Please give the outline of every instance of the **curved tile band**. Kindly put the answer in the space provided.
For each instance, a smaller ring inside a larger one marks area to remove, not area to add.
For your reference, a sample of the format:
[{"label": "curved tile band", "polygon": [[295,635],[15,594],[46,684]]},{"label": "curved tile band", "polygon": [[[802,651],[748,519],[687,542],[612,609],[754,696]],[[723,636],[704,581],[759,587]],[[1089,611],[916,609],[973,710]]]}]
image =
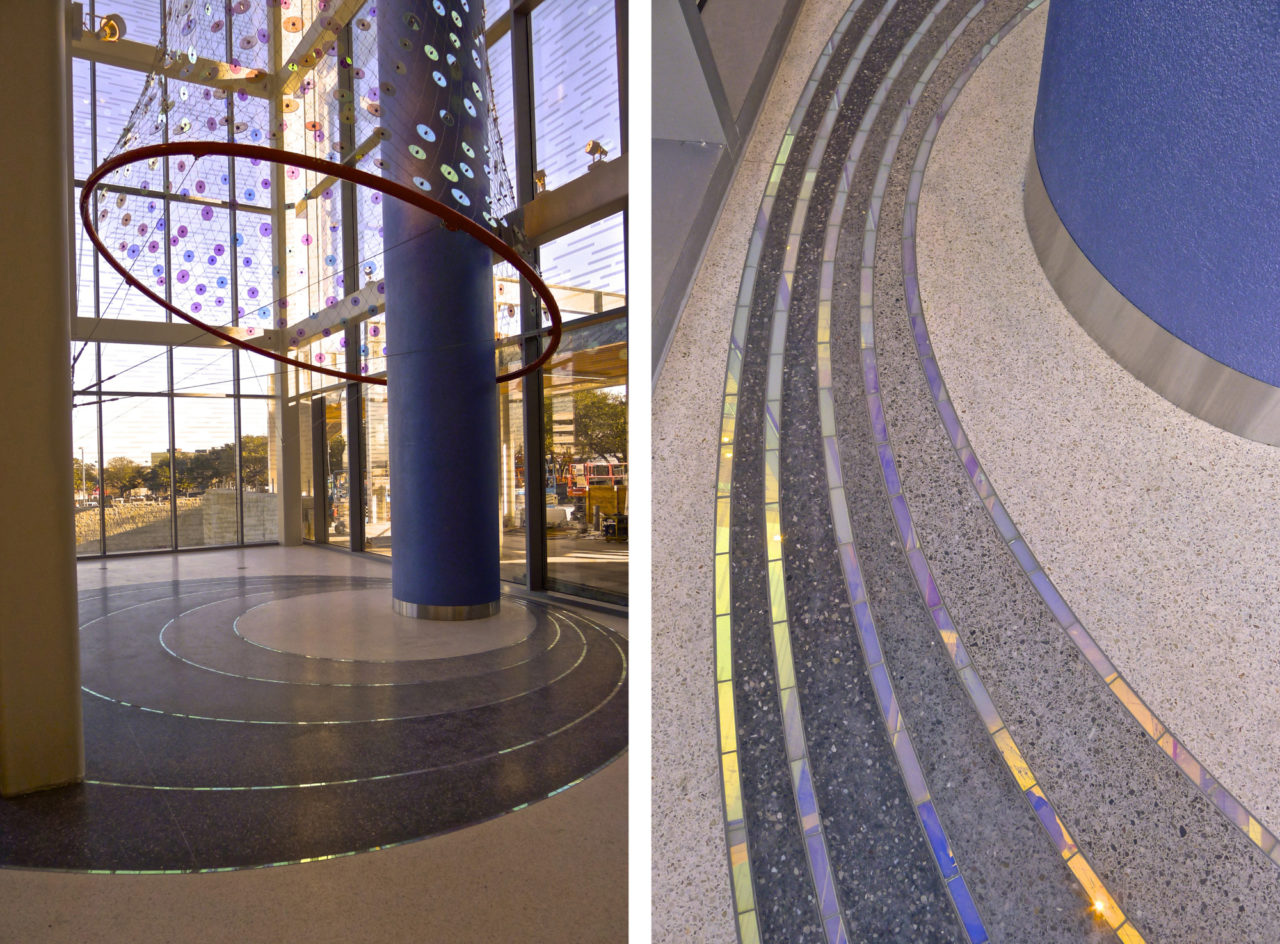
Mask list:
[{"label": "curved tile band", "polygon": [[[879,392],[879,381],[874,339],[873,283],[879,212],[898,147],[923,89],[941,61],[942,52],[925,69],[910,100],[898,117],[878,172],[872,197],[873,211],[867,214],[861,275],[861,337],[868,409],[873,433],[881,458],[881,469],[887,493],[894,506],[896,526],[916,584],[935,621],[952,662],[1007,767],[1042,825],[1091,899],[1098,914],[1104,918],[1124,944],[1139,944],[1145,939],[1126,916],[1070,836],[1004,724],[962,645],[921,548],[916,540],[911,513],[901,489],[901,482]],[[992,38],[962,71],[927,130],[921,148],[924,159],[946,113],[968,79],[991,51],[1041,0],[1034,0]],[[903,261],[906,301],[914,330],[920,306],[914,254],[914,216],[904,228]],[[924,165],[919,155],[909,181],[906,199],[910,207],[918,203]],[[927,375],[933,391],[936,373]],[[948,433],[953,428],[942,411]]]},{"label": "curved tile band", "polygon": [[[1250,811],[1213,777],[1132,688],[1080,622],[1038,562],[1001,501],[967,439],[934,356],[921,303],[919,281],[915,266],[915,223],[918,210],[920,183],[936,134],[936,123],[922,144],[916,163],[916,174],[905,206],[903,251],[909,313],[917,355],[929,384],[930,392],[951,444],[996,528],[1018,564],[1057,621],[1127,711],[1221,813],[1274,862],[1280,865],[1280,842]],[[1033,157],[1028,170],[1025,199],[1028,205],[1040,199],[1031,192],[1037,187],[1044,192]],[[1056,291],[1066,301],[1037,243],[1036,250]],[[941,119],[961,89],[955,88],[940,112]],[[1028,210],[1028,220],[1033,242],[1038,238]],[[1068,263],[1054,264],[1056,269],[1067,271]],[[1128,305],[1108,284],[1107,289]],[[1080,253],[1072,241],[1071,250]],[[1081,320],[1092,337],[1093,331]],[[1105,349],[1107,344],[1094,336]],[[1194,350],[1196,357],[1208,359]],[[1165,330],[1151,322],[1154,329]],[[1134,309],[1140,318],[1148,318]]]}]

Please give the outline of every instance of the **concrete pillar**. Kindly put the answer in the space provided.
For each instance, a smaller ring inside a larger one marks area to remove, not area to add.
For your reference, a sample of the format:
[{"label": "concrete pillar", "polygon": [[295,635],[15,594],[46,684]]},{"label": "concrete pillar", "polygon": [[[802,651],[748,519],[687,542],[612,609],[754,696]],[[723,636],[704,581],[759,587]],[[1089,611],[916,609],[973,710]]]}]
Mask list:
[{"label": "concrete pillar", "polygon": [[0,794],[7,796],[78,781],[83,775],[73,503],[69,353],[74,272],[72,264],[68,28],[68,5],[40,0],[11,0],[4,9],[9,22],[21,24],[22,40],[10,48],[7,68],[24,79],[22,92],[0,98],[0,202],[7,224],[0,228],[0,291],[9,303],[0,307],[0,329],[10,339],[21,339],[22,357],[0,373],[6,447],[0,462],[0,634]]},{"label": "concrete pillar", "polygon": [[[398,613],[432,619],[475,619],[496,613],[500,596],[498,411],[495,373],[491,260],[489,250],[469,236],[445,230],[435,218],[393,200],[383,201],[388,342],[388,414],[390,442],[393,601]],[[485,87],[478,40],[483,28],[482,4],[463,0],[387,0],[378,4],[379,75],[383,84],[382,126],[391,136],[382,144],[386,175],[479,220],[487,207],[488,182],[484,171],[488,104],[474,91]]]}]

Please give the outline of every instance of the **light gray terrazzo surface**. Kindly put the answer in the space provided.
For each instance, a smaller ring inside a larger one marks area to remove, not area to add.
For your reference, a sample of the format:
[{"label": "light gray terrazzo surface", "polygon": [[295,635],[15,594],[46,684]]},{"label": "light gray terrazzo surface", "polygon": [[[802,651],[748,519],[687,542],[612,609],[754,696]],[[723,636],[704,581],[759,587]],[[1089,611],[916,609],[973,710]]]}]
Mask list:
[{"label": "light gray terrazzo surface", "polygon": [[1082,622],[1150,706],[1222,783],[1274,832],[1280,825],[1280,597],[1274,589],[1280,566],[1280,512],[1274,500],[1280,480],[1280,450],[1232,436],[1181,411],[1141,384],[1107,356],[1071,318],[1042,274],[1026,233],[1021,192],[1028,154],[1045,17],[1043,8],[1004,41],[969,83],[944,123],[927,168],[920,207],[917,246],[922,294],[933,347],[965,429],[991,480],[1032,550]]},{"label": "light gray terrazzo surface", "polygon": [[783,132],[821,51],[848,5],[848,0],[810,0],[802,8],[719,218],[653,394],[652,475],[655,514],[652,541],[653,810],[652,941],[736,942],[724,838],[714,693],[712,572],[717,448],[729,332],[752,226]]}]

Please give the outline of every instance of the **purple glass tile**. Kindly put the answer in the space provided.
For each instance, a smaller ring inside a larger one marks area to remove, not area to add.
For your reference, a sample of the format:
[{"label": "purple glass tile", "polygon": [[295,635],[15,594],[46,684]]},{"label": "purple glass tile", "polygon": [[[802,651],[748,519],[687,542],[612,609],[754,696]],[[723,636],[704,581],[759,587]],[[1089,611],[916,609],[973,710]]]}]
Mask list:
[{"label": "purple glass tile", "polygon": [[1019,538],[1010,543],[1010,548],[1019,564],[1026,572],[1030,573],[1038,569],[1038,563],[1024,541]]},{"label": "purple glass tile", "polygon": [[836,914],[824,918],[824,924],[826,939],[829,944],[834,944],[838,937],[840,928],[840,916]]},{"label": "purple glass tile", "polygon": [[905,551],[909,553],[919,547],[914,530],[910,513],[907,507],[905,496],[899,493],[890,499],[891,506],[902,544]]},{"label": "purple glass tile", "polygon": [[901,485],[892,449],[888,444],[880,444],[877,448],[881,467],[887,491],[890,496],[896,495],[901,492]]},{"label": "purple glass tile", "polygon": [[1062,825],[1053,808],[1045,797],[1039,791],[1039,787],[1033,787],[1025,790],[1025,796],[1059,852],[1066,858],[1070,857],[1077,849],[1076,845],[1068,838]]},{"label": "purple glass tile", "polygon": [[929,800],[929,788],[922,768],[909,736],[909,732],[905,728],[898,733],[894,747],[908,792],[913,803],[917,804]]},{"label": "purple glass tile", "polygon": [[1201,790],[1207,793],[1215,786],[1216,781],[1199,763],[1187,748],[1170,735],[1166,733],[1160,740],[1160,745],[1186,775],[1199,786]]},{"label": "purple glass tile", "polygon": [[882,443],[887,442],[887,430],[883,407],[879,395],[874,394],[868,397],[868,405],[870,416],[873,436],[876,443]]},{"label": "purple glass tile", "polygon": [[1030,574],[1031,581],[1048,605],[1055,618],[1066,628],[1076,621],[1073,614],[1043,570]]},{"label": "purple glass tile", "polygon": [[905,296],[908,314],[917,314],[921,312],[921,307],[919,290],[918,285],[914,280],[909,280],[904,283]]},{"label": "purple glass tile", "polygon": [[931,801],[919,804],[918,812],[932,851],[945,879],[958,875],[958,869],[948,841],[933,804]]},{"label": "purple glass tile", "polygon": [[1210,799],[1223,813],[1230,820],[1242,829],[1246,829],[1251,818],[1247,810],[1224,788],[1219,784],[1213,788],[1210,794]]},{"label": "purple glass tile", "polygon": [[962,877],[958,875],[948,883],[948,891],[964,925],[972,944],[985,944],[989,941],[989,937],[970,893]]},{"label": "purple glass tile", "polygon": [[881,663],[883,658],[878,638],[870,612],[869,605],[865,601],[855,605],[855,617],[866,660],[869,666]]},{"label": "purple glass tile", "polygon": [[848,938],[843,924],[838,914],[827,919],[827,939],[830,944],[848,944]]},{"label": "purple glass tile", "polygon": [[842,484],[843,479],[837,443],[834,437],[824,438],[824,443],[827,462],[829,484],[834,487]]},{"label": "purple glass tile", "polygon": [[785,275],[779,278],[777,286],[777,295],[776,310],[786,309],[790,303],[790,289]]},{"label": "purple glass tile", "polygon": [[1094,639],[1077,623],[1067,628],[1067,633],[1076,643],[1087,660],[1104,679],[1109,679],[1116,671],[1109,659],[1102,651]]},{"label": "purple glass tile", "polygon": [[954,445],[960,447],[961,433],[960,422],[952,404],[949,400],[940,400],[937,405],[943,424]]},{"label": "purple glass tile", "polygon": [[923,554],[918,548],[908,553],[908,561],[925,600],[926,606],[931,609],[941,604],[940,594],[929,570]]},{"label": "purple glass tile", "polygon": [[949,614],[945,607],[939,607],[931,611],[935,625],[944,638],[954,664],[958,670],[969,665],[971,661],[960,639]]},{"label": "purple glass tile", "polygon": [[958,453],[966,471],[971,480],[975,479],[980,475],[981,467],[976,456],[971,449],[966,447]]},{"label": "purple glass tile", "polygon": [[861,353],[863,369],[865,390],[868,395],[879,392],[878,377],[874,351],[864,349]]},{"label": "purple glass tile", "polygon": [[817,804],[808,763],[803,761],[799,767],[799,772],[795,790],[797,808],[801,823],[802,830],[806,835],[815,833],[820,825],[819,821]]},{"label": "purple glass tile", "polygon": [[914,289],[917,300],[917,307],[908,309],[910,313],[917,314],[920,310],[918,306],[919,288],[916,277],[916,255],[914,242],[904,242],[902,257],[903,265],[904,285],[907,291],[909,300]]},{"label": "purple glass tile", "polygon": [[916,213],[908,211],[904,216],[903,225],[903,237],[904,243],[910,242],[914,242],[916,231]]},{"label": "purple glass tile", "polygon": [[821,833],[805,836],[815,887],[818,897],[821,914],[825,916],[836,913],[838,909],[836,904],[835,891],[831,878],[829,862]]},{"label": "purple glass tile", "polygon": [[942,392],[943,382],[936,361],[931,357],[927,357],[922,360],[922,364],[926,378],[931,394],[935,400],[939,400]]},{"label": "purple glass tile", "polygon": [[917,347],[928,346],[928,335],[927,330],[923,316],[919,314],[914,314],[909,317],[910,323]]},{"label": "purple glass tile", "polygon": [[1002,504],[994,494],[990,499],[984,500],[1000,535],[1006,542],[1011,541],[1018,536],[1018,532],[1010,517]]},{"label": "purple glass tile", "polygon": [[891,737],[896,737],[901,727],[901,719],[896,700],[896,696],[891,686],[885,666],[882,662],[871,667],[871,676],[874,688],[881,707],[881,712]]},{"label": "purple glass tile", "polygon": [[852,544],[841,544],[839,548],[839,553],[849,596],[850,602],[856,604],[866,600],[865,589],[855,550]]}]

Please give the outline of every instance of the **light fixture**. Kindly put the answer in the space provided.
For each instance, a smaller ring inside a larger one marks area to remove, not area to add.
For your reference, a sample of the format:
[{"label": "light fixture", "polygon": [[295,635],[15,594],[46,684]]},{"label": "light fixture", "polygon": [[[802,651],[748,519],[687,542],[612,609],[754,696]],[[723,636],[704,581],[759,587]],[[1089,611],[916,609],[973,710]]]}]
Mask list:
[{"label": "light fixture", "polygon": [[608,151],[606,147],[598,141],[593,139],[589,141],[584,151],[593,158],[592,164],[599,162],[607,155]]},{"label": "light fixture", "polygon": [[540,169],[534,172],[534,180],[537,194],[543,192],[546,188],[546,174],[545,170]]},{"label": "light fixture", "polygon": [[124,38],[126,34],[126,25],[123,17],[118,14],[110,14],[99,18],[100,24],[94,35],[98,39],[105,42],[116,42]]}]

